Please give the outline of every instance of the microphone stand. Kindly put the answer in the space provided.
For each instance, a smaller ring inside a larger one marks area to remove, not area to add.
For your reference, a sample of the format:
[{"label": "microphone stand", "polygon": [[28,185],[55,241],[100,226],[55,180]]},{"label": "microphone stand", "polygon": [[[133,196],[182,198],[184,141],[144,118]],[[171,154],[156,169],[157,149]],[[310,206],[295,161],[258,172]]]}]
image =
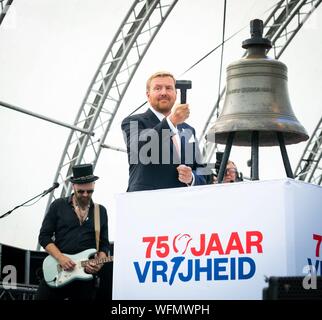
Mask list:
[{"label": "microphone stand", "polygon": [[0,216],[0,219],[5,217],[6,216],[10,214],[15,210],[24,205],[41,196],[41,197],[45,196],[48,192],[48,190],[46,190],[41,193],[37,195],[23,203],[15,207],[4,214]]}]

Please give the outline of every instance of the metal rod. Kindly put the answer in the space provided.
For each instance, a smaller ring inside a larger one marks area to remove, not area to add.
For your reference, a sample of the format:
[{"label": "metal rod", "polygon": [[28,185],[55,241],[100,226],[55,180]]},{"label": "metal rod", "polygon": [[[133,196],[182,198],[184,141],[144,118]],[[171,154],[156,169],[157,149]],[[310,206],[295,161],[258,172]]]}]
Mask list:
[{"label": "metal rod", "polygon": [[259,169],[258,163],[259,143],[259,133],[258,131],[254,131],[252,132],[251,151],[251,180],[259,180]]},{"label": "metal rod", "polygon": [[94,132],[71,125],[67,124],[57,120],[51,119],[45,116],[35,113],[32,112],[4,102],[0,101],[0,105],[7,108],[23,113],[27,114],[40,119],[57,124],[58,125],[69,128],[76,131],[79,131],[87,135],[87,134],[93,136],[94,136]]},{"label": "metal rod", "polygon": [[25,275],[25,283],[26,285],[30,284],[30,255],[31,257],[30,253],[30,250],[27,250],[25,253],[25,271],[24,269]]},{"label": "metal rod", "polygon": [[[0,244],[0,274],[2,271],[2,244]],[[1,300],[1,296],[0,298]]]},{"label": "metal rod", "polygon": [[112,150],[126,153],[127,151],[126,149],[122,148],[109,145],[105,144],[101,144],[101,148],[105,148],[110,149]]},{"label": "metal rod", "polygon": [[294,179],[294,175],[292,171],[291,167],[287,153],[285,145],[284,137],[282,132],[277,132],[277,136],[279,143],[283,161],[287,177]]},{"label": "metal rod", "polygon": [[229,157],[231,150],[232,145],[235,134],[235,132],[229,132],[228,139],[227,137],[227,142],[223,156],[220,167],[218,175],[218,183],[222,183],[223,181],[224,176],[226,168],[226,167]]},{"label": "metal rod", "polygon": [[1,24],[9,8],[13,1],[14,0],[8,0],[5,5],[5,7],[3,7],[3,2],[1,2],[1,8],[2,10],[0,14],[0,24]]}]

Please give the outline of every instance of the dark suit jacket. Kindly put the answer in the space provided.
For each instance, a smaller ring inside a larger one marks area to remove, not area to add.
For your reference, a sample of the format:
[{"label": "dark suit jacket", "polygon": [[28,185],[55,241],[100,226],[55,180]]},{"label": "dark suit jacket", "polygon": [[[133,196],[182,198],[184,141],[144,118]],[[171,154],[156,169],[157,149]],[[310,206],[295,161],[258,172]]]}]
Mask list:
[{"label": "dark suit jacket", "polygon": [[129,182],[127,191],[134,191],[160,189],[167,188],[184,187],[188,186],[178,180],[178,173],[176,169],[179,164],[184,164],[192,168],[195,178],[195,185],[199,185],[206,184],[205,177],[197,173],[198,168],[202,168],[200,152],[196,140],[194,128],[185,123],[178,126],[179,133],[181,140],[181,158],[178,157],[171,138],[173,134],[165,117],[161,122],[149,108],[145,113],[135,115],[128,117],[123,120],[121,125],[127,147],[129,166]]}]

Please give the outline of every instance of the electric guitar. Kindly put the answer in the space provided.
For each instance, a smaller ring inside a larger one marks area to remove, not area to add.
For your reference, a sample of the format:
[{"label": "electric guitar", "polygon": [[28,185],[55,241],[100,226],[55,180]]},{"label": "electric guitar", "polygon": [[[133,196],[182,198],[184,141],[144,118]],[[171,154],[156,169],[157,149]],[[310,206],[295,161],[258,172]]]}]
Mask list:
[{"label": "electric guitar", "polygon": [[64,286],[71,282],[75,280],[91,280],[94,275],[86,273],[84,268],[90,262],[96,265],[105,263],[113,261],[113,256],[107,256],[106,258],[94,259],[87,259],[96,253],[96,249],[88,249],[76,254],[72,255],[64,254],[68,257],[73,260],[76,264],[73,270],[69,271],[65,271],[61,266],[56,259],[49,255],[44,259],[43,264],[43,270],[44,278],[46,282],[50,287],[57,288]]}]

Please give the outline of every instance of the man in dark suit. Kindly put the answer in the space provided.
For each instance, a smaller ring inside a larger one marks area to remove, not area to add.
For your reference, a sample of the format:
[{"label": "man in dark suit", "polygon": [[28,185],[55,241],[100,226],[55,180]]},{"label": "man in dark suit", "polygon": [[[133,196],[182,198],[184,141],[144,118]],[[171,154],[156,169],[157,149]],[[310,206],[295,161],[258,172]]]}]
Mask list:
[{"label": "man in dark suit", "polygon": [[127,191],[133,191],[148,190],[168,188],[183,187],[206,184],[205,178],[201,173],[203,167],[194,128],[188,125],[185,121],[189,116],[190,112],[188,104],[175,104],[176,99],[175,78],[170,72],[157,72],[148,79],[146,87],[146,93],[150,107],[145,113],[133,115],[125,118],[122,122],[122,128],[127,148],[129,167],[129,182]]}]

